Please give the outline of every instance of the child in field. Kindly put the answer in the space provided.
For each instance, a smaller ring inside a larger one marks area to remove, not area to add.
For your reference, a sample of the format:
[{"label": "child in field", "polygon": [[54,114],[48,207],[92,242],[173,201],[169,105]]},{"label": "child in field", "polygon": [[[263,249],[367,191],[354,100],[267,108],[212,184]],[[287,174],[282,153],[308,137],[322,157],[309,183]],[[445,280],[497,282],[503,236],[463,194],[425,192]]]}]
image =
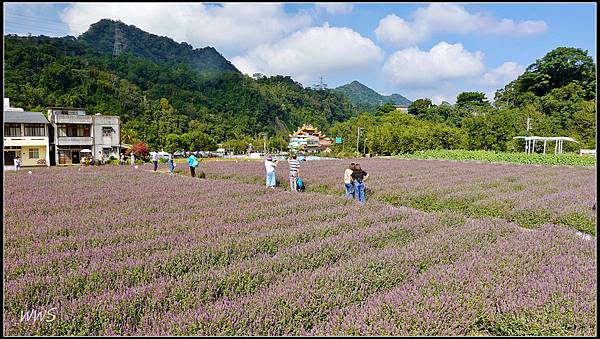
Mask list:
[{"label": "child in field", "polygon": [[158,167],[158,155],[156,151],[152,156],[153,167],[153,171],[156,172]]},{"label": "child in field", "polygon": [[20,170],[21,166],[21,161],[19,156],[17,156],[14,160],[14,170],[16,171]]},{"label": "child in field", "polygon": [[351,163],[349,167],[345,170],[344,174],[345,194],[346,197],[354,199],[354,186],[353,181],[351,176],[353,172],[355,164]]}]

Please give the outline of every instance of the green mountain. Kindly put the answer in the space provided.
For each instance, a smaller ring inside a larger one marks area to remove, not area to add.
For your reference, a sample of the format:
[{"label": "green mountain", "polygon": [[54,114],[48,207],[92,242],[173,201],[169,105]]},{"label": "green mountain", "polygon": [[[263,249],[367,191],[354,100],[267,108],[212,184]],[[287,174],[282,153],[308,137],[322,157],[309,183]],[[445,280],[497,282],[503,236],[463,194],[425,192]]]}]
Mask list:
[{"label": "green mountain", "polygon": [[[256,80],[241,73],[212,48],[192,49],[163,37],[157,37],[134,27],[103,20],[91,26],[89,31],[78,37],[53,38],[45,36],[26,37],[11,35],[4,36],[4,94],[15,106],[34,111],[43,111],[44,107],[59,106],[86,108],[89,114],[117,115],[121,117],[123,143],[144,141],[152,148],[216,149],[216,143],[237,140],[239,145],[257,144],[247,138],[258,138],[261,133],[268,133],[271,147],[285,149],[287,145],[285,139],[290,131],[305,123],[310,123],[326,131],[334,122],[345,121],[359,113],[343,94],[330,90],[318,90],[306,88],[289,77],[277,76]],[[120,51],[119,55],[113,55],[115,31],[115,24],[119,29]]]},{"label": "green mountain", "polygon": [[411,104],[411,101],[399,94],[394,94],[387,96],[382,95],[361,83],[357,81],[350,82],[351,83],[335,88],[335,91],[342,93],[348,97],[352,103],[356,105],[359,109],[368,110],[372,110],[384,104],[389,103],[399,105],[407,106]]},{"label": "green mountain", "polygon": [[186,64],[199,71],[228,71],[239,72],[236,67],[212,47],[207,47],[196,49],[184,42],[178,43],[167,37],[162,37],[148,33],[132,25],[127,25],[119,21],[104,19],[91,25],[89,29],[77,39],[85,42],[102,53],[114,53],[116,48],[119,53],[129,53],[157,63],[178,64]]}]

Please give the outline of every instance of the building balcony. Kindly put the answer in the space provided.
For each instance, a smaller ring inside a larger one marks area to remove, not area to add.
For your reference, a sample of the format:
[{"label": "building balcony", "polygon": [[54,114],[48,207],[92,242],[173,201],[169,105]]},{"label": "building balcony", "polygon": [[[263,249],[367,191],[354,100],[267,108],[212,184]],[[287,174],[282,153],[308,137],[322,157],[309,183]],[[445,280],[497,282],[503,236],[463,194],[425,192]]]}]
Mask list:
[{"label": "building balcony", "polygon": [[48,137],[40,136],[21,136],[19,137],[4,137],[4,146],[46,146],[50,143]]},{"label": "building balcony", "polygon": [[93,120],[92,116],[88,116],[66,115],[55,115],[53,120],[55,119],[54,123],[59,124],[92,124]]},{"label": "building balcony", "polygon": [[57,140],[57,145],[90,145],[90,147],[93,143],[93,138],[91,137],[66,137],[62,136],[64,137],[58,137]]}]

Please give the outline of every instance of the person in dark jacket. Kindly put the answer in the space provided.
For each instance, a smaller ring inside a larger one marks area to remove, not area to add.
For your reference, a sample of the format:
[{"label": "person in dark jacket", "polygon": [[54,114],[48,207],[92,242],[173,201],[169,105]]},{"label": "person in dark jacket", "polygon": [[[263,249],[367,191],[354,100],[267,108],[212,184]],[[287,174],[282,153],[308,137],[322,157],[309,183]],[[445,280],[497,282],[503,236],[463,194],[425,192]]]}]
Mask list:
[{"label": "person in dark jacket", "polygon": [[365,199],[365,187],[364,183],[368,178],[368,173],[361,169],[360,164],[356,163],[353,171],[351,175],[352,180],[354,184],[354,193],[356,200],[360,203],[364,203]]}]

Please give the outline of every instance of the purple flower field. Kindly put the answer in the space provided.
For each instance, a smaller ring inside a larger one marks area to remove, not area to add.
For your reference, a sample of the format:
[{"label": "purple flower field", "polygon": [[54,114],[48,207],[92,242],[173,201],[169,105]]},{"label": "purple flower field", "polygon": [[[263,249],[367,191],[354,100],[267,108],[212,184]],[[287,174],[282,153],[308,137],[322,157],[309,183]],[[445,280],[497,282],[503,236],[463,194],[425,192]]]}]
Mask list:
[{"label": "purple flower field", "polygon": [[[406,206],[425,211],[454,211],[472,217],[499,217],[529,228],[551,222],[572,227],[582,232],[595,235],[597,219],[592,207],[596,201],[596,177],[594,168],[576,167],[481,163],[450,161],[394,159],[350,159],[301,162],[301,175],[309,191],[338,195],[343,195],[343,172],[350,162],[359,161],[363,169],[371,175],[366,183],[368,199],[383,201],[398,206]],[[265,184],[265,168],[261,161],[204,161],[199,168],[210,178],[232,179],[240,182]],[[282,189],[289,190],[287,161],[282,161],[277,169],[277,180]]]},{"label": "purple flower field", "polygon": [[[405,160],[372,159],[360,162],[371,177],[367,182],[371,195],[364,206],[343,197],[341,184],[345,161],[301,162],[301,174],[310,188],[304,193],[287,192],[286,164],[281,164],[277,175],[282,187],[273,191],[264,186],[264,165],[260,162],[201,162],[208,181],[181,175],[172,176],[129,167],[105,166],[94,168],[47,168],[5,173],[4,196],[4,326],[3,335],[575,335],[594,336],[596,332],[596,236],[584,237],[565,221],[567,216],[584,215],[592,219],[595,234],[595,217],[585,206],[595,203],[595,173],[577,168],[497,165]],[[450,202],[454,199],[466,205],[469,200],[484,206],[504,206],[500,213],[477,213]],[[53,310],[56,319],[26,319],[23,312]],[[545,216],[537,224],[527,226],[523,215]],[[431,196],[430,202],[443,207],[426,209],[423,196]]]}]

